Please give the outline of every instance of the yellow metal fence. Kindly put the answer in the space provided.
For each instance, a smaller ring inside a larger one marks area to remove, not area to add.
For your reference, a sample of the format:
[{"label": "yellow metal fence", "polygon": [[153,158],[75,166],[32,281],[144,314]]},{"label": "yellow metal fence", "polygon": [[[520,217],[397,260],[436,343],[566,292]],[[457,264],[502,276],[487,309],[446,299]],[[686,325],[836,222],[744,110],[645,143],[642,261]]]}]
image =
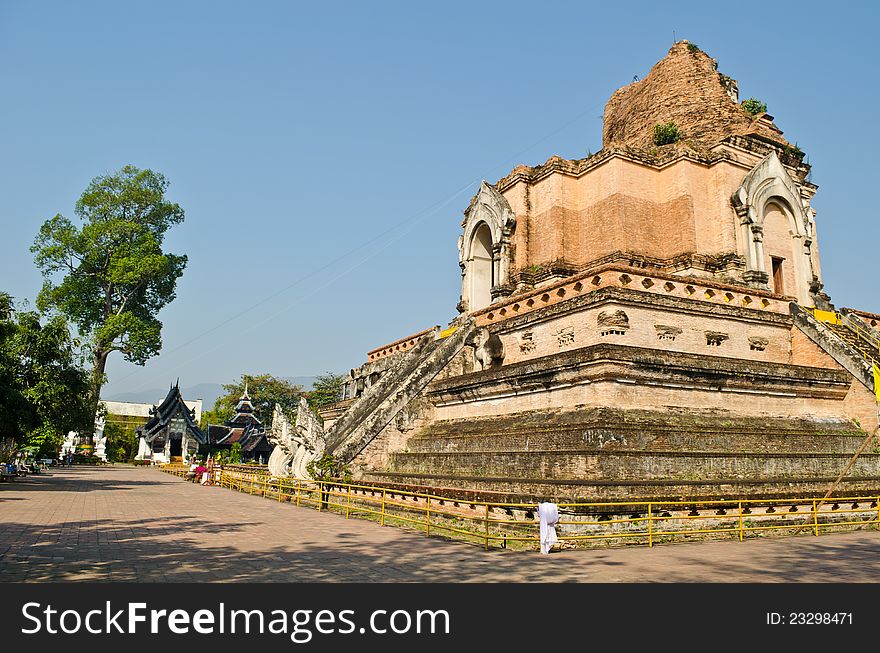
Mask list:
[{"label": "yellow metal fence", "polygon": [[[834,530],[880,527],[880,496],[858,496],[823,500],[817,498],[756,499],[699,501],[597,502],[559,503],[560,519],[557,530],[560,541],[576,544],[653,544],[679,541],[693,536],[746,538],[774,533],[809,532],[816,536]],[[406,525],[424,532],[479,543],[486,547],[536,547],[539,540],[536,504],[470,501],[411,491],[353,483],[272,478],[265,470],[219,469],[215,471],[215,485],[281,502],[377,521],[382,525]],[[186,477],[187,467],[172,464],[163,466],[161,470],[181,477]]]}]

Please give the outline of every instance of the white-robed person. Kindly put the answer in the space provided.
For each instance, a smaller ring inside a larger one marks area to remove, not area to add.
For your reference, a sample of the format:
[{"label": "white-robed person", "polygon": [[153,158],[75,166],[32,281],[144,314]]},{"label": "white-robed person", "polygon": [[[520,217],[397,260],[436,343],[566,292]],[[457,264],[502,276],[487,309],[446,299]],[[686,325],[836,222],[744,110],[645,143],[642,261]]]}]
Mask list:
[{"label": "white-robed person", "polygon": [[538,509],[538,513],[540,525],[540,546],[542,554],[548,554],[551,548],[558,540],[555,528],[559,520],[558,506],[554,503],[545,501],[539,504]]}]

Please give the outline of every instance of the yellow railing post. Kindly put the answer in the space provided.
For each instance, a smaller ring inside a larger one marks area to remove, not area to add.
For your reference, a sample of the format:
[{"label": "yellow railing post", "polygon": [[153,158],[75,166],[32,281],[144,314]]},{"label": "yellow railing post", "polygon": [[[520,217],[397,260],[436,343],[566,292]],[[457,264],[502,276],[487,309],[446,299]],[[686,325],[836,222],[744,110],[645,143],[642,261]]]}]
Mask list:
[{"label": "yellow railing post", "polygon": [[381,510],[381,518],[380,525],[383,526],[385,525],[386,503],[386,495],[387,491],[385,487],[382,491]]},{"label": "yellow railing post", "polygon": [[349,483],[348,488],[347,498],[346,515],[346,519],[348,519],[350,514],[351,500],[351,486]]},{"label": "yellow railing post", "polygon": [[647,505],[648,535],[648,540],[649,548],[653,548],[653,537],[652,514],[652,504],[649,502]]},{"label": "yellow railing post", "polygon": [[489,551],[489,505],[488,502],[485,506],[485,550]]},{"label": "yellow railing post", "polygon": [[318,505],[318,511],[322,511],[323,497],[323,483],[322,481],[318,481],[318,492],[319,496]]},{"label": "yellow railing post", "polygon": [[430,494],[427,498],[426,517],[426,536],[430,536],[430,523],[431,503],[431,499]]},{"label": "yellow railing post", "polygon": [[819,535],[818,518],[818,514],[817,503],[815,499],[812,502],[812,507],[814,526],[814,535],[817,536]]},{"label": "yellow railing post", "polygon": [[739,532],[739,541],[743,541],[744,534],[743,527],[743,517],[742,500],[738,504],[738,510]]},{"label": "yellow railing post", "polygon": [[263,480],[263,491],[262,496],[265,498],[267,494],[268,481],[268,477],[264,475]]},{"label": "yellow railing post", "polygon": [[879,531],[880,529],[880,495],[878,495],[877,500],[877,517],[878,523],[877,527]]},{"label": "yellow railing post", "polygon": [[296,483],[296,504],[298,508],[301,504],[301,480],[297,478]]}]

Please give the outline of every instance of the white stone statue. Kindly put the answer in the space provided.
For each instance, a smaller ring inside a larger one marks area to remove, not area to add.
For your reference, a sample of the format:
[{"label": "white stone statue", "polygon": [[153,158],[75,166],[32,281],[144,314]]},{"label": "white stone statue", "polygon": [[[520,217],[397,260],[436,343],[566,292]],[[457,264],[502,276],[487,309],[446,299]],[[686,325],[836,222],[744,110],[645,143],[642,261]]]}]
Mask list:
[{"label": "white stone statue", "polygon": [[272,427],[268,436],[269,441],[275,446],[269,459],[268,466],[271,475],[277,477],[311,478],[307,468],[308,464],[322,456],[326,447],[326,439],[322,423],[308,405],[305,399],[301,397],[297,411],[296,426],[292,426],[277,403],[274,410]]}]

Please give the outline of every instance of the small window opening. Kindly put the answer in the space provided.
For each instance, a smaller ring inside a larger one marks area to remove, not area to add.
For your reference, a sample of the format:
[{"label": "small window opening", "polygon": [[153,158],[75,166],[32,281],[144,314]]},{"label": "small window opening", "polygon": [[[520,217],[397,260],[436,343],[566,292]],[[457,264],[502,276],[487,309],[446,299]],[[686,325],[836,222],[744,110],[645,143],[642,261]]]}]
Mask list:
[{"label": "small window opening", "polygon": [[774,292],[777,294],[785,294],[784,291],[783,264],[784,258],[771,257],[772,275]]}]

